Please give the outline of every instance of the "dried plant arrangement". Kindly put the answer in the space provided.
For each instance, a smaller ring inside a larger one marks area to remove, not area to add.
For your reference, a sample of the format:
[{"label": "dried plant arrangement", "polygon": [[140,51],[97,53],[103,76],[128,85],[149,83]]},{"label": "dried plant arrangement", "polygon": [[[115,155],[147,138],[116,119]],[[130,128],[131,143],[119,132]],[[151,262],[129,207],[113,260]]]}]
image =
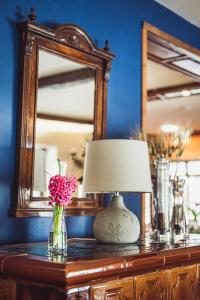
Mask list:
[{"label": "dried plant arrangement", "polygon": [[[69,153],[69,158],[70,156],[72,160],[77,168],[79,168],[83,170],[84,166],[85,154],[86,144],[93,139],[89,136],[87,137],[86,138],[81,140],[80,143],[81,150],[81,154],[79,155],[77,151],[73,151]],[[82,184],[83,178],[83,176],[81,176],[77,179],[78,181],[78,182]]]},{"label": "dried plant arrangement", "polygon": [[189,129],[182,130],[174,133],[166,133],[160,132],[157,134],[148,134],[143,130],[139,129],[131,130],[131,134],[130,139],[142,140],[147,142],[148,146],[149,154],[151,160],[154,161],[159,159],[163,157],[169,160],[174,160],[178,159],[182,155],[186,145],[190,142],[191,133],[192,133],[191,129],[187,128]]}]

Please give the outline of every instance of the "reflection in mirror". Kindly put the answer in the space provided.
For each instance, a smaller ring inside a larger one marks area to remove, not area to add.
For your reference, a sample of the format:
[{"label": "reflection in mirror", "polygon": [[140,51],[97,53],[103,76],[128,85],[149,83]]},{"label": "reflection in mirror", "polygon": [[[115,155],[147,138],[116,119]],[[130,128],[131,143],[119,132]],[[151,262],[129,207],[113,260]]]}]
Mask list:
[{"label": "reflection in mirror", "polygon": [[94,126],[94,110],[95,88],[95,69],[40,49],[39,51],[38,68],[37,115],[35,133],[34,179],[33,182],[33,198],[48,197],[48,183],[50,176],[58,174],[58,163],[57,159],[59,158],[61,166],[61,175],[73,175],[77,176],[79,184],[75,197],[84,197],[82,189],[83,171],[83,167],[86,143],[93,138]]},{"label": "reflection in mirror", "polygon": [[[186,46],[182,42],[178,42],[172,37],[164,38],[165,34],[161,32],[157,35],[158,31],[155,32],[149,24],[150,29],[147,35],[147,46],[146,61],[147,65],[146,80],[146,87],[147,93],[145,126],[142,126],[148,134],[156,136],[161,133],[173,133],[185,130],[189,128],[193,133],[181,157],[170,163],[170,174],[174,179],[174,176],[179,176],[185,180],[185,188],[184,199],[189,220],[189,228],[190,232],[200,233],[200,201],[199,197],[200,177],[200,120],[199,116],[200,108],[200,52],[198,56],[195,51],[193,52],[191,46]],[[145,225],[151,224],[151,219],[152,199],[146,197],[145,202]]]},{"label": "reflection in mirror", "polygon": [[170,69],[153,61],[149,60],[147,70],[148,78],[147,82],[148,90],[147,115],[147,130],[149,134],[155,135],[164,132],[170,133],[185,130],[190,127],[193,133],[191,138],[184,151],[180,159],[171,163],[170,173],[171,177],[178,176],[185,180],[185,202],[190,222],[190,232],[200,232],[200,220],[198,215],[199,211],[200,199],[198,198],[200,182],[200,152],[199,148],[200,144],[200,120],[199,116],[200,108],[200,84],[196,82],[190,77],[185,75],[180,72]]}]

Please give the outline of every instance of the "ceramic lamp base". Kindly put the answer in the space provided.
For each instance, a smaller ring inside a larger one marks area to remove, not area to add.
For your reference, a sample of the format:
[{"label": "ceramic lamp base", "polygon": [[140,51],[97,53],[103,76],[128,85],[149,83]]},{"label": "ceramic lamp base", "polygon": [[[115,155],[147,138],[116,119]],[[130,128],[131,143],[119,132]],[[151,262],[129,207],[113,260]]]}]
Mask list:
[{"label": "ceramic lamp base", "polygon": [[93,227],[94,231],[95,238],[100,242],[104,243],[123,244],[133,243],[137,241],[139,237],[140,233],[140,224],[138,219],[136,215],[126,208],[123,201],[123,197],[119,195],[112,197],[111,205],[102,211],[98,213],[95,219]]}]

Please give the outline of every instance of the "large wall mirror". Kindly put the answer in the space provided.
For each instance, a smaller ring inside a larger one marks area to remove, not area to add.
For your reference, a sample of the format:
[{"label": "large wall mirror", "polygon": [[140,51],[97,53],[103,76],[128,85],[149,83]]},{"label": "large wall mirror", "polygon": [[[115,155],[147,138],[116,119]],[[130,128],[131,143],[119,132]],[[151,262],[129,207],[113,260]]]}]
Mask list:
[{"label": "large wall mirror", "polygon": [[51,212],[48,196],[48,184],[50,176],[58,174],[58,157],[62,175],[75,175],[78,179],[78,187],[73,199],[65,211],[66,215],[93,215],[102,208],[101,196],[84,195],[82,187],[83,171],[86,144],[89,140],[103,138],[106,125],[106,115],[107,85],[111,63],[114,56],[109,50],[107,40],[103,49],[97,48],[87,34],[79,26],[65,25],[52,29],[36,24],[34,11],[32,11],[27,22],[21,23],[19,27],[21,37],[20,41],[21,49],[20,101],[18,126],[16,170],[16,182],[15,197],[10,214],[18,217],[37,216],[48,216]]},{"label": "large wall mirror", "polygon": [[[200,50],[195,49],[179,40],[144,22],[143,31],[143,72],[142,127],[147,134],[154,135],[160,134],[160,132],[173,132],[190,129],[192,134],[181,157],[171,163],[171,172],[174,172],[185,180],[185,192],[184,194],[189,222],[189,228],[190,232],[200,233],[200,200],[199,196],[200,186],[200,120],[199,116],[200,110]],[[142,230],[143,234],[148,229],[151,222],[151,217],[152,199],[147,197],[142,199]]]}]

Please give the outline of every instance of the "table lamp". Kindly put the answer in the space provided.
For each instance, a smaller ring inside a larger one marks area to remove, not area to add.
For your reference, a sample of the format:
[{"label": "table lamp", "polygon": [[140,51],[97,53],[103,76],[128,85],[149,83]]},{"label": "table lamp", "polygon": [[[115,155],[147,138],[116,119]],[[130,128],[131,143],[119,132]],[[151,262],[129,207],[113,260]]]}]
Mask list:
[{"label": "table lamp", "polygon": [[97,241],[104,243],[124,244],[136,242],[140,233],[140,225],[137,216],[124,205],[123,198],[120,194],[120,192],[151,192],[152,188],[148,152],[147,143],[143,141],[133,140],[116,140],[97,140],[87,143],[84,169],[83,184],[83,188],[86,193],[113,193],[112,198],[111,205],[98,213],[93,224],[94,234]]}]

